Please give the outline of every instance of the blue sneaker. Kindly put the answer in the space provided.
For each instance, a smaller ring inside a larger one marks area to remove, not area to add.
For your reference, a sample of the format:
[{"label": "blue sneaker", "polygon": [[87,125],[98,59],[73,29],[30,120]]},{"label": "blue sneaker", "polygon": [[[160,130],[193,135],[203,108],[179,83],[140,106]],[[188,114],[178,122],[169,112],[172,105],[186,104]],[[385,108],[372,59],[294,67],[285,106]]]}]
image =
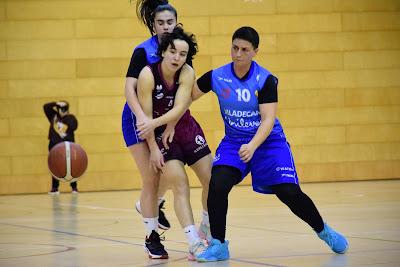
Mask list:
[{"label": "blue sneaker", "polygon": [[327,245],[336,253],[340,254],[344,254],[347,250],[349,246],[348,243],[347,239],[341,234],[335,231],[331,228],[325,223],[324,224],[324,229],[319,233],[317,233],[318,237],[326,242]]},{"label": "blue sneaker", "polygon": [[230,257],[228,247],[229,242],[226,239],[224,243],[222,243],[216,239],[212,239],[209,244],[206,250],[195,257],[198,262],[206,262],[221,261],[228,260]]}]

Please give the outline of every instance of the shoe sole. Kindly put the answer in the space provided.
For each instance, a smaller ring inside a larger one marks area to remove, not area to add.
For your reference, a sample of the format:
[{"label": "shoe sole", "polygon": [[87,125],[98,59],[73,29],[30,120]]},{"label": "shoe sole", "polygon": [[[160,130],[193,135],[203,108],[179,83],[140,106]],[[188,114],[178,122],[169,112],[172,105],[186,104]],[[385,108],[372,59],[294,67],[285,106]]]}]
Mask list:
[{"label": "shoe sole", "polygon": [[170,257],[167,255],[156,255],[151,253],[147,248],[147,247],[144,246],[144,249],[150,259],[167,259]]}]

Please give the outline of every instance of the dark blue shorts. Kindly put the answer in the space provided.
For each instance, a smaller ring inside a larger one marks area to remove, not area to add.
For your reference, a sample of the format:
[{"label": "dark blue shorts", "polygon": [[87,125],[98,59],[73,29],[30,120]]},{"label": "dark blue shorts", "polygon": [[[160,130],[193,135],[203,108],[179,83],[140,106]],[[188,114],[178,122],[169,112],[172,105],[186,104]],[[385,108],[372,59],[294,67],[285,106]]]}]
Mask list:
[{"label": "dark blue shorts", "polygon": [[136,117],[134,113],[132,112],[127,103],[125,103],[125,104],[122,115],[122,130],[125,142],[127,147],[138,143],[143,142],[143,140],[139,138],[137,129],[136,124]]},{"label": "dark blue shorts", "polygon": [[275,138],[272,140],[266,140],[255,152],[250,162],[245,163],[241,160],[238,152],[242,144],[248,143],[225,136],[218,147],[215,156],[213,166],[224,165],[230,166],[238,169],[241,171],[243,180],[251,171],[253,190],[260,193],[269,194],[273,192],[269,189],[270,185],[285,183],[290,183],[299,184],[293,157],[290,146],[283,134],[280,138]]}]

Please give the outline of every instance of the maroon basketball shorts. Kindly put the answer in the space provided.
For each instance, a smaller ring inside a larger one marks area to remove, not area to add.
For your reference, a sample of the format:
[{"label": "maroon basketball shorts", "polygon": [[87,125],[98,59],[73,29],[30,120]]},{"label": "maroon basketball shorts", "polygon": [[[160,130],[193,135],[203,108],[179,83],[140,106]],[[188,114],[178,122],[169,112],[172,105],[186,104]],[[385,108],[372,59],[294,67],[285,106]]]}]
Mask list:
[{"label": "maroon basketball shorts", "polygon": [[192,165],[205,156],[211,153],[211,152],[206,141],[205,136],[200,126],[194,118],[191,116],[187,119],[179,121],[175,128],[175,134],[172,143],[169,144],[169,149],[164,148],[162,142],[161,135],[158,135],[156,139],[159,147],[164,157],[165,162],[172,160],[179,160],[188,165]]}]

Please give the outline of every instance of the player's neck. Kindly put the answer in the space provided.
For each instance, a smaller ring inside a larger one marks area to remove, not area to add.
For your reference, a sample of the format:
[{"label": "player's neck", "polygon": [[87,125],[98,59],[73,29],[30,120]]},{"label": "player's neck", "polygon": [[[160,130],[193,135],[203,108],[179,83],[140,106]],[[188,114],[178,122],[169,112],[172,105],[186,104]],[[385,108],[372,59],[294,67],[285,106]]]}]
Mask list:
[{"label": "player's neck", "polygon": [[233,67],[235,74],[238,78],[242,78],[244,76],[249,72],[251,65],[251,63],[247,64],[235,64],[234,62]]},{"label": "player's neck", "polygon": [[175,77],[176,71],[172,71],[166,67],[166,64],[163,64],[163,61],[161,64],[161,74],[163,78],[169,85],[174,83],[174,79]]}]

